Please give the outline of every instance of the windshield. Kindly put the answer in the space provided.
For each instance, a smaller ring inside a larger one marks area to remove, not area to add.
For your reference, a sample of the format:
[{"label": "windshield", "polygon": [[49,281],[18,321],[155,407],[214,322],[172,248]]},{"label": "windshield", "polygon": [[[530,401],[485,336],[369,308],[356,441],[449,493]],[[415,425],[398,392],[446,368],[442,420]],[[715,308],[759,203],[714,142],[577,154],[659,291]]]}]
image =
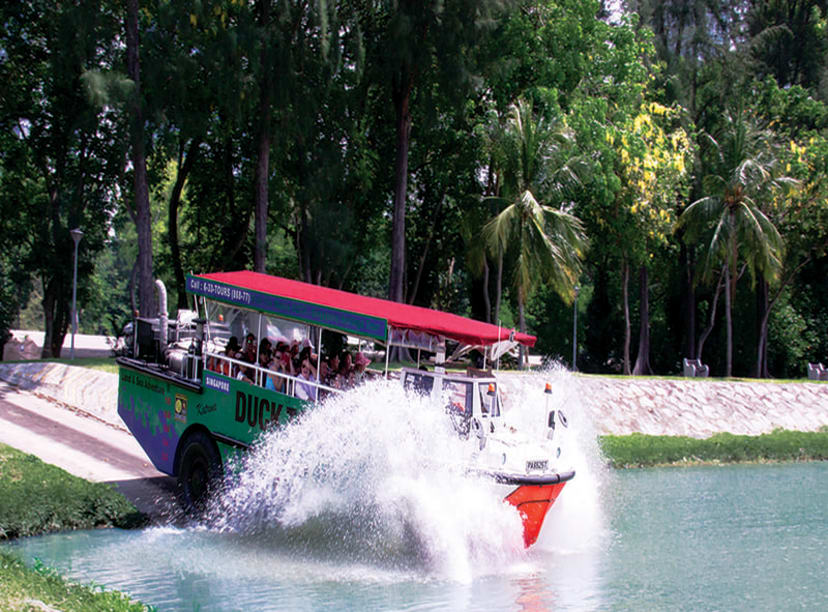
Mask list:
[{"label": "windshield", "polygon": [[430,395],[434,384],[434,378],[426,373],[423,374],[411,372],[405,372],[404,383],[405,388],[412,389],[420,394]]},{"label": "windshield", "polygon": [[472,387],[472,383],[443,379],[443,391],[448,403],[447,407],[452,413],[457,414],[467,419],[472,416],[473,402]]}]

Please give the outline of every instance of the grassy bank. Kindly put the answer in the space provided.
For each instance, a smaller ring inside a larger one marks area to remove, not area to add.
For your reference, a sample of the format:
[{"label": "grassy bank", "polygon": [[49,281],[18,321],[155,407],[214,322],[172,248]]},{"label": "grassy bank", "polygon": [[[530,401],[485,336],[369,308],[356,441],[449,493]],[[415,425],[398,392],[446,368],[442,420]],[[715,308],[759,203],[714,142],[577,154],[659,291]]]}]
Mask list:
[{"label": "grassy bank", "polygon": [[828,426],[817,432],[804,432],[781,430],[757,436],[739,435],[720,433],[705,439],[699,439],[681,436],[657,436],[638,434],[619,436],[607,435],[600,438],[601,448],[610,465],[617,468],[708,463],[723,463],[828,460]]},{"label": "grassy bank", "polygon": [[96,610],[118,612],[140,612],[150,609],[141,603],[132,601],[124,594],[114,591],[106,591],[93,587],[69,583],[53,570],[37,564],[31,569],[14,555],[0,550],[0,610],[58,610],[67,611]]},{"label": "grassy bank", "polygon": [[[143,523],[143,518],[131,503],[109,485],[85,481],[29,455],[0,443],[0,540],[66,530],[116,526],[131,527]],[[132,601],[121,593],[68,583],[54,571],[36,563],[34,567],[28,567],[14,554],[0,550],[0,610],[111,610],[116,612],[148,609],[141,604]]]},{"label": "grassy bank", "polygon": [[111,486],[101,483],[91,483],[71,475],[57,467],[43,462],[32,456],[0,443],[0,540],[64,530],[117,526],[130,527],[137,525],[143,518],[131,503]]}]

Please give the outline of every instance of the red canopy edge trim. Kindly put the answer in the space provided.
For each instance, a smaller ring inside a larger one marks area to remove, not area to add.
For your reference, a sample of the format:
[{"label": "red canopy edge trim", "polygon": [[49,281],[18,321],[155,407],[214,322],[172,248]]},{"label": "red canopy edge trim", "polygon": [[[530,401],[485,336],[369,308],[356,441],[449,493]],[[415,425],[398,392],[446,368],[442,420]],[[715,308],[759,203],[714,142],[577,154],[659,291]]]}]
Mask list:
[{"label": "red canopy edge trim", "polygon": [[391,301],[251,271],[238,271],[203,274],[196,277],[270,295],[302,301],[333,309],[353,312],[364,315],[385,319],[389,326],[400,329],[409,329],[439,335],[469,345],[490,345],[497,342],[511,339],[529,347],[534,346],[537,337],[450,313]]}]

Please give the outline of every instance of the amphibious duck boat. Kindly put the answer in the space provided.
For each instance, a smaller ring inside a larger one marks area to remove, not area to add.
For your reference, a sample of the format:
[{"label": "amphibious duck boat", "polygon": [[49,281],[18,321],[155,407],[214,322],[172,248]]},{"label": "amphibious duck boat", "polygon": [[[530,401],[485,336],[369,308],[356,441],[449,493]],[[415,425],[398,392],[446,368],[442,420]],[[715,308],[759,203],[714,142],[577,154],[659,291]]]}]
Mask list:
[{"label": "amphibious duck boat", "polygon": [[[249,271],[239,271],[187,276],[187,292],[192,294],[195,310],[179,312],[175,319],[168,318],[164,285],[158,281],[159,317],[135,319],[124,356],[120,357],[118,412],[158,470],[178,478],[184,505],[192,511],[200,508],[230,456],[249,447],[263,430],[284,425],[323,396],[344,391],[323,375],[322,355],[312,347],[328,345],[329,333],[385,346],[385,376],[399,376],[406,389],[428,395],[437,410],[444,410],[468,448],[465,470],[472,477],[488,479],[521,514],[526,547],[535,543],[547,513],[567,481],[575,476],[572,470],[560,468],[564,413],[543,407],[547,429],[543,432],[520,432],[505,422],[502,392],[495,373],[485,367],[518,344],[534,346],[535,337],[444,312],[378,299]],[[261,355],[275,346],[285,347],[308,345],[316,374],[310,378]],[[434,355],[435,363],[429,371],[409,367],[389,374],[388,361],[392,346]],[[483,369],[456,372],[445,369],[446,349],[453,349],[452,360],[475,349],[483,356]]]}]

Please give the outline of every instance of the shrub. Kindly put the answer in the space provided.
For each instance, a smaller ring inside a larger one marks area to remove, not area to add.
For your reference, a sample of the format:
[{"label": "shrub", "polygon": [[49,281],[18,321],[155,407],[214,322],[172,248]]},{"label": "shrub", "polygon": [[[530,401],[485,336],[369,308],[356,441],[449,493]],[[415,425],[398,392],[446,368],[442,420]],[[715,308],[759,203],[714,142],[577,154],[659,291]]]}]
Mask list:
[{"label": "shrub", "polygon": [[612,467],[636,467],[690,463],[713,462],[742,462],[824,460],[828,459],[828,427],[823,427],[817,432],[802,432],[777,429],[768,434],[754,436],[719,433],[705,439],[699,439],[680,436],[656,436],[637,433],[623,436],[601,436],[600,443],[602,451]]}]

